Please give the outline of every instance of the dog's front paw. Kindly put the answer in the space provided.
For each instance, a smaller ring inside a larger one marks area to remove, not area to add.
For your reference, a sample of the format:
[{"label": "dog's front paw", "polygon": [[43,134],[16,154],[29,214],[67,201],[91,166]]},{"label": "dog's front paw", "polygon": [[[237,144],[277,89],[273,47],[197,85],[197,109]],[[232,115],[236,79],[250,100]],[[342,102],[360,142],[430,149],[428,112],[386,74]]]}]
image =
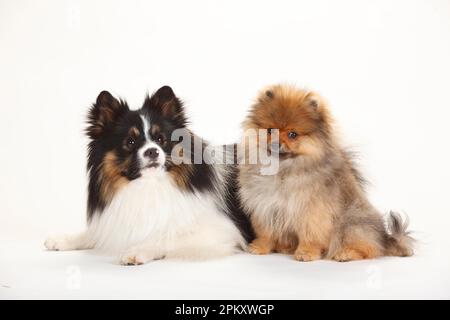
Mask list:
[{"label": "dog's front paw", "polygon": [[318,260],[322,257],[318,254],[317,254],[310,252],[296,252],[294,256],[295,260],[303,262],[308,262]]},{"label": "dog's front paw", "polygon": [[46,240],[44,244],[44,245],[48,250],[53,251],[64,251],[71,250],[72,248],[69,241],[67,237],[63,236],[59,236],[61,237],[51,237]]},{"label": "dog's front paw", "polygon": [[151,260],[145,254],[137,252],[127,252],[120,256],[120,264],[127,266],[129,266],[142,265]]},{"label": "dog's front paw", "polygon": [[295,251],[294,256],[295,260],[303,262],[308,262],[317,260],[321,259],[322,253],[321,255],[321,250],[317,248],[299,248]]},{"label": "dog's front paw", "polygon": [[258,241],[258,239],[254,241],[248,246],[248,251],[253,254],[258,255],[266,255],[270,253],[271,253],[272,249],[269,243],[264,242],[262,241]]}]

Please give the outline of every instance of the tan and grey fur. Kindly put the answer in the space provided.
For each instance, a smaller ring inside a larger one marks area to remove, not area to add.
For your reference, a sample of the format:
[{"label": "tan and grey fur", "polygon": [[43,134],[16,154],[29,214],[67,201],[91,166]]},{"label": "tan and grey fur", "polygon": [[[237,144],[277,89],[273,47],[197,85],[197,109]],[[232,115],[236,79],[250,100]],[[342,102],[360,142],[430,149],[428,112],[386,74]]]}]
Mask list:
[{"label": "tan and grey fur", "polygon": [[[263,90],[252,107],[248,117],[244,124],[244,129],[279,129],[279,150],[280,162],[278,174],[272,175],[260,175],[261,164],[242,164],[239,175],[240,195],[244,208],[251,219],[257,238],[250,244],[250,251],[255,254],[267,254],[271,252],[294,254],[295,259],[302,261],[310,261],[323,258],[344,261],[374,258],[384,256],[409,256],[413,254],[412,239],[407,231],[407,224],[397,213],[391,213],[386,224],[382,216],[369,202],[365,193],[363,180],[353,164],[350,154],[343,149],[335,135],[332,119],[325,100],[316,93],[289,86],[277,85]],[[289,137],[289,132],[295,132],[296,138]]]}]

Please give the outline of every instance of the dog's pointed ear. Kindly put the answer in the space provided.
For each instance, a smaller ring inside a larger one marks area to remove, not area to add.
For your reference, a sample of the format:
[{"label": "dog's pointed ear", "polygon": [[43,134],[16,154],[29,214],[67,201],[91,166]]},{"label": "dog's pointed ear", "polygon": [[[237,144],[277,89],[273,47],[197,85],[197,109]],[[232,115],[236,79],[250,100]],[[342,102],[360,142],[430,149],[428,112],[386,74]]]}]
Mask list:
[{"label": "dog's pointed ear", "polygon": [[124,101],[120,101],[113,97],[112,94],[107,91],[102,91],[98,96],[96,101],[93,105],[89,111],[88,116],[88,127],[86,131],[88,136],[93,139],[97,139],[109,129],[112,128],[117,121],[125,112],[130,111],[127,105]]},{"label": "dog's pointed ear", "polygon": [[309,92],[306,97],[306,102],[307,104],[312,110],[317,111],[322,107],[322,100],[320,96],[317,93],[313,92]]},{"label": "dog's pointed ear", "polygon": [[265,97],[269,99],[273,99],[274,97],[274,91],[272,90],[268,90],[270,89],[266,90],[264,94],[265,94]]},{"label": "dog's pointed ear", "polygon": [[186,120],[183,106],[181,101],[177,97],[171,87],[167,86],[163,86],[150,96],[146,100],[143,107],[145,109],[156,112],[160,114],[164,117],[171,120],[175,120],[184,125]]},{"label": "dog's pointed ear", "polygon": [[271,101],[275,99],[277,87],[275,86],[269,86],[271,87],[267,87],[263,90],[259,92],[257,99],[259,103],[266,103]]},{"label": "dog's pointed ear", "polygon": [[257,98],[260,103],[263,103],[268,102],[274,99],[275,97],[275,92],[273,87],[269,87],[259,93],[258,98]]}]

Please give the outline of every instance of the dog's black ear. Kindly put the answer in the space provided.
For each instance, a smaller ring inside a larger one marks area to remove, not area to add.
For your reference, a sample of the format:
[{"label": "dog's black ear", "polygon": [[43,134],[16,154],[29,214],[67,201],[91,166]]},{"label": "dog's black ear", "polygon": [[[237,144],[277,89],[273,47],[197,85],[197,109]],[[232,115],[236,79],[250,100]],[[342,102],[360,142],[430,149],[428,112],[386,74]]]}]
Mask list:
[{"label": "dog's black ear", "polygon": [[86,131],[87,135],[92,139],[96,139],[102,136],[107,130],[111,129],[120,117],[129,110],[128,106],[124,101],[120,101],[115,98],[107,91],[102,91],[98,96],[96,101],[93,105],[89,111],[88,116],[88,127]]},{"label": "dog's black ear", "polygon": [[184,110],[182,103],[176,96],[174,92],[171,87],[167,86],[163,86],[154,93],[153,92],[152,96],[147,98],[144,104],[143,108],[149,111],[153,111],[159,113],[164,117],[176,121],[180,124],[184,125],[186,121]]}]

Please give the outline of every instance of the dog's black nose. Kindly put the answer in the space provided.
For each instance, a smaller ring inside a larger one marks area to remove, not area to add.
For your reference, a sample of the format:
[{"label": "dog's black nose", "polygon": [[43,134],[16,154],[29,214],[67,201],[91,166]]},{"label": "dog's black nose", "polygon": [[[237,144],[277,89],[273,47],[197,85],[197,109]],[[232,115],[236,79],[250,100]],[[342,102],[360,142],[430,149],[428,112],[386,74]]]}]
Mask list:
[{"label": "dog's black nose", "polygon": [[144,156],[150,158],[148,159],[154,160],[158,158],[159,154],[159,152],[157,148],[149,148],[144,152]]}]

